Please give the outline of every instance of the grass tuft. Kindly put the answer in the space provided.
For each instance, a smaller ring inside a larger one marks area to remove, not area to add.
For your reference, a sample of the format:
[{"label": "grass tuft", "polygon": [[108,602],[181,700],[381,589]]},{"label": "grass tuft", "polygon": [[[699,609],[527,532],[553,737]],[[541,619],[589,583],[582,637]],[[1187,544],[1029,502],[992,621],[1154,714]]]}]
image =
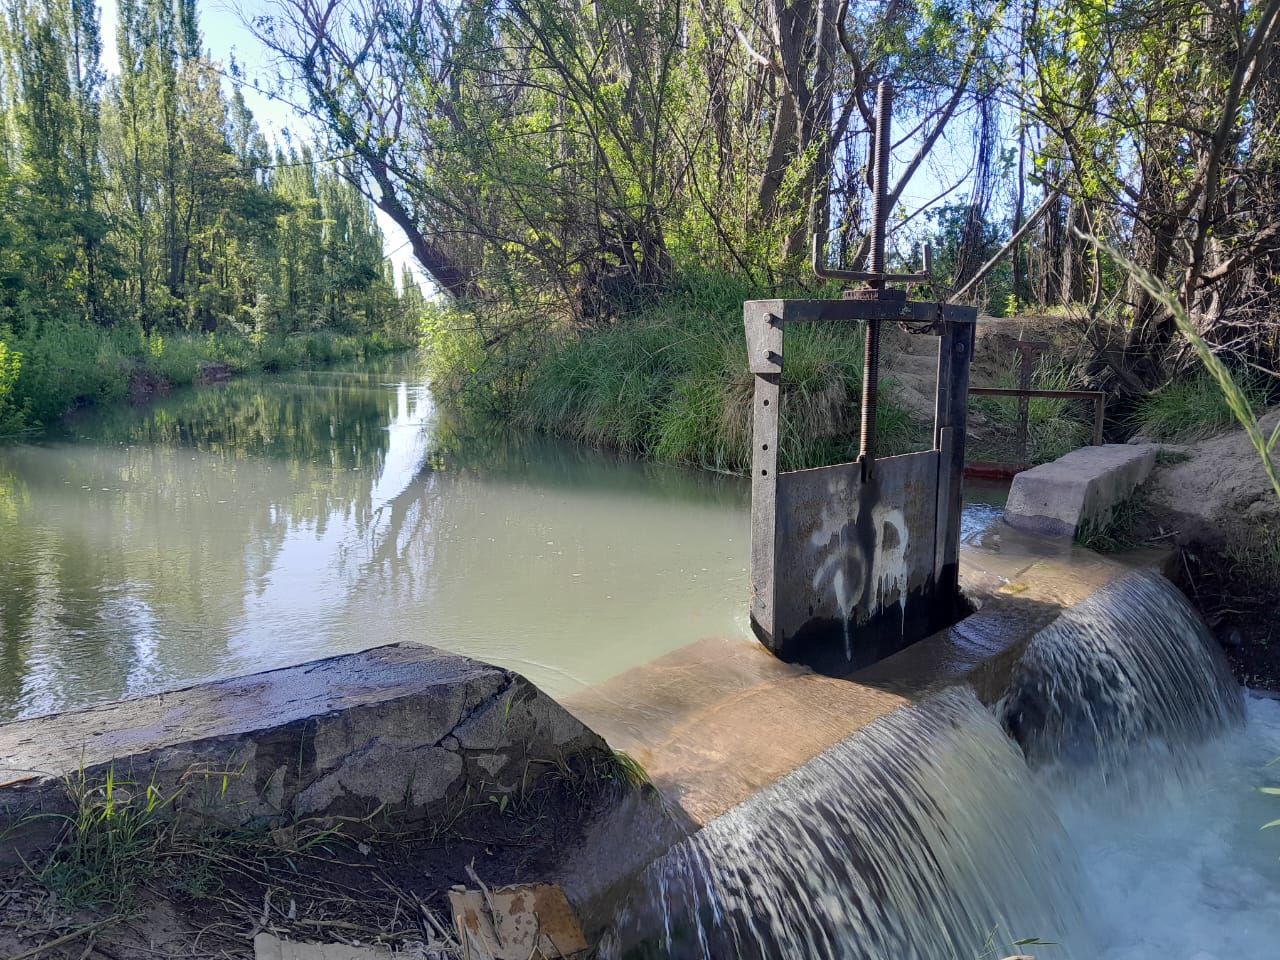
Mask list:
[{"label": "grass tuft", "polygon": [[1266,524],[1243,526],[1227,541],[1222,549],[1223,556],[1229,562],[1232,576],[1241,583],[1268,592],[1280,583],[1280,531]]},{"label": "grass tuft", "polygon": [[[1235,416],[1224,392],[1213,378],[1206,374],[1190,379],[1173,381],[1138,401],[1129,423],[1134,432],[1158,441],[1185,442],[1197,440],[1225,430],[1233,425]],[[1254,411],[1262,409],[1266,401],[1266,385],[1257,378],[1240,378],[1238,382],[1245,400]]]},{"label": "grass tuft", "polygon": [[65,817],[63,834],[57,848],[39,875],[40,883],[70,906],[123,906],[139,883],[154,876],[157,866],[172,845],[172,818],[166,815],[179,793],[163,794],[153,782],[144,785],[118,778],[113,767],[102,781],[89,781],[82,771],[64,781],[74,811]]},{"label": "grass tuft", "polygon": [[[655,306],[603,328],[542,343],[523,370],[523,393],[511,416],[520,426],[561,434],[586,443],[725,472],[744,472],[750,464],[752,376],[748,371],[741,303],[755,294],[745,286],[726,278],[692,279]],[[863,347],[862,329],[812,325],[788,331],[780,417],[780,463],[789,470],[854,459],[857,454]],[[883,380],[877,421],[880,452],[887,456],[912,450],[927,432],[895,399],[892,382]],[[511,390],[510,378],[486,386],[488,390]],[[462,352],[468,363],[476,365],[476,356]]]},{"label": "grass tuft", "polygon": [[624,750],[613,750],[611,760],[602,776],[608,780],[623,783],[634,788],[649,786],[652,782],[650,776],[641,763]]},{"label": "grass tuft", "polygon": [[1117,553],[1135,549],[1144,543],[1142,531],[1147,528],[1153,515],[1153,506],[1148,492],[1140,487],[1130,495],[1117,503],[1106,518],[1099,521],[1091,521],[1079,527],[1075,539],[1080,545],[1100,553]]}]

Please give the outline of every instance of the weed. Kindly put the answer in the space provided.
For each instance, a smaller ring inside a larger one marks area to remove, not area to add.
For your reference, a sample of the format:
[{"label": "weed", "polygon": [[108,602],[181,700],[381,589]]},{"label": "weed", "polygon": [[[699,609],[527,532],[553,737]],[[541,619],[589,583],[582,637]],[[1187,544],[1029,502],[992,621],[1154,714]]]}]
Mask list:
[{"label": "weed", "polygon": [[[1234,421],[1234,414],[1225,394],[1213,378],[1206,374],[1190,379],[1175,380],[1140,400],[1130,418],[1129,424],[1135,432],[1158,441],[1187,442],[1206,437],[1230,427]],[[1252,410],[1261,409],[1266,399],[1266,385],[1259,378],[1239,378],[1240,388],[1246,402]]]},{"label": "weed", "polygon": [[1160,466],[1165,466],[1174,465],[1188,461],[1192,458],[1189,454],[1184,452],[1165,448],[1160,448],[1156,454],[1155,463]]},{"label": "weed", "polygon": [[1077,531],[1076,542],[1085,547],[1101,553],[1114,553],[1135,549],[1143,543],[1141,532],[1152,518],[1152,504],[1148,493],[1143,488],[1139,488],[1118,502],[1104,519],[1085,523]]},{"label": "weed", "polygon": [[88,780],[82,770],[66,779],[66,789],[74,811],[65,816],[65,828],[61,842],[41,873],[40,882],[70,905],[122,905],[138,883],[150,876],[156,864],[170,844],[172,820],[166,814],[182,790],[164,795],[153,781],[143,785],[118,778],[112,767],[101,782]]},{"label": "weed", "polygon": [[625,751],[614,750],[602,776],[611,782],[619,782],[627,784],[633,787],[640,787],[650,785],[652,781],[649,775],[642,765],[633,757]]}]

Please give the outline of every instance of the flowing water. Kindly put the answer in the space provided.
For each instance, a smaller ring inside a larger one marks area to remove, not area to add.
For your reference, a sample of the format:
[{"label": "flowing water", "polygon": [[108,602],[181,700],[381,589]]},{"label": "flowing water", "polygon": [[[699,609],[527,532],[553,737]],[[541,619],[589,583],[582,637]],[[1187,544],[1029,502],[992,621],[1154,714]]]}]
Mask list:
[{"label": "flowing water", "polygon": [[956,688],[878,720],[720,818],[652,866],[612,932],[612,956],[978,959],[1024,952],[1018,940],[1042,940],[1024,950],[1044,959],[1203,960],[1275,956],[1280,938],[1280,834],[1259,834],[1261,824],[1280,817],[1280,802],[1256,789],[1280,780],[1268,762],[1280,754],[1280,702],[1254,699],[1246,705],[1200,621],[1177,590],[1157,575],[1138,573],[1119,580],[1036,635],[1015,668],[1009,696],[990,710],[967,688]]},{"label": "flowing water", "polygon": [[1202,778],[1195,764],[1201,751],[1187,749],[1242,723],[1244,700],[1216,643],[1184,596],[1171,583],[1155,573],[1141,571],[1116,580],[1069,609],[1031,640],[1014,670],[1007,694],[997,709],[1004,726],[1021,745],[1031,763],[1073,783],[1085,776],[1141,797],[1152,783],[1159,787],[1176,778],[1193,782]]},{"label": "flowing water", "polygon": [[1029,935],[1061,934],[1084,927],[1078,864],[1042,790],[1034,782],[1016,747],[969,690],[958,690],[880,719],[715,821],[649,871],[647,892],[631,907],[618,936],[626,943],[647,925],[661,927],[650,943],[654,957],[780,957],[924,960],[972,955],[992,935],[1004,942]]}]

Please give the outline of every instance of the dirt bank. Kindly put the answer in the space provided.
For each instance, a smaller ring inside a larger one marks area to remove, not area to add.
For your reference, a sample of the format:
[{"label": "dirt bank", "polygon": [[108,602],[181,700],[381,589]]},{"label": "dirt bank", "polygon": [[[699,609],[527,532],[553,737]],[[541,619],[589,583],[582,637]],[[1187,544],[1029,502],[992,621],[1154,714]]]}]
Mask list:
[{"label": "dirt bank", "polygon": [[[1267,477],[1258,454],[1243,430],[1235,430],[1176,448],[1171,462],[1159,466],[1149,486],[1153,521],[1183,549],[1182,577],[1184,590],[1194,599],[1222,644],[1240,681],[1250,686],[1280,691],[1280,502]],[[1280,421],[1280,408],[1262,418],[1263,434],[1270,435]]]},{"label": "dirt bank", "polygon": [[110,850],[94,866],[127,874],[133,886],[113,901],[85,907],[57,895],[59,882],[42,882],[51,864],[37,861],[0,879],[0,957],[38,957],[42,960],[152,960],[156,957],[253,959],[255,934],[268,933],[288,941],[386,947],[405,957],[459,960],[464,954],[453,932],[447,893],[453,885],[497,887],[512,884],[563,881],[576,852],[606,815],[628,796],[634,807],[651,813],[651,797],[624,782],[579,774],[551,779],[541,790],[509,806],[482,797],[433,833],[384,833],[358,840],[319,822],[307,822],[263,836],[223,835],[195,839],[161,835],[144,849],[127,851],[145,862],[128,865],[112,863]]}]

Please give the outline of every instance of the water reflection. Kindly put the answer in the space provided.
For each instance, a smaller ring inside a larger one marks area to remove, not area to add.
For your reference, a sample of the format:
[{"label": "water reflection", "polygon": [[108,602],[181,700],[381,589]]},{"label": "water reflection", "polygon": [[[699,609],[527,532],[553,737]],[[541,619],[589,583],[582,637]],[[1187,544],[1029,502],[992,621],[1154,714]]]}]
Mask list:
[{"label": "water reflection", "polygon": [[41,713],[399,640],[428,642],[517,667],[553,691],[566,692],[704,635],[745,631],[746,495],[744,483],[630,461],[538,437],[458,438],[435,427],[428,395],[407,363],[382,368],[306,374],[188,390],[145,410],[119,408],[81,421],[63,442],[0,450],[0,719]]}]

